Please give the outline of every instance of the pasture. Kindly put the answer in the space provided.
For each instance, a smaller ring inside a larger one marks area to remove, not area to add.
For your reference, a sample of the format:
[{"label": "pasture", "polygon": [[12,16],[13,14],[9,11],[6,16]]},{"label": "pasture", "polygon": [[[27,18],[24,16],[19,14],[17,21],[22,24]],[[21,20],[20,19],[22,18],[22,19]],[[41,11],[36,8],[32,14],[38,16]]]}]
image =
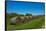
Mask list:
[{"label": "pasture", "polygon": [[6,26],[7,30],[19,30],[30,29],[41,29],[45,28],[45,16],[38,16],[35,18],[34,16],[31,21],[24,23],[19,24],[15,25],[11,25],[10,22],[10,17],[11,19],[10,15],[7,15],[6,18]]}]

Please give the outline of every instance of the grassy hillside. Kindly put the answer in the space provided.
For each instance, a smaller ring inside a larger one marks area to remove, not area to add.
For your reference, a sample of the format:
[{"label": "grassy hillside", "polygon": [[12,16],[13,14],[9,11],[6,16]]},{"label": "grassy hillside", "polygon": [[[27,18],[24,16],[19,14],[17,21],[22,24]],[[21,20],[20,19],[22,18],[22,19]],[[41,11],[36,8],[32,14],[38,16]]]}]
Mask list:
[{"label": "grassy hillside", "polygon": [[35,29],[44,28],[45,26],[44,22],[45,24],[45,17],[43,16],[38,16],[34,19],[33,19],[26,23],[22,23],[17,25],[11,25],[10,22],[10,15],[7,15],[6,23],[7,21],[6,25],[7,23],[7,30],[9,30],[16,29],[14,30],[18,29],[16,30],[20,29],[18,30],[23,29]]}]

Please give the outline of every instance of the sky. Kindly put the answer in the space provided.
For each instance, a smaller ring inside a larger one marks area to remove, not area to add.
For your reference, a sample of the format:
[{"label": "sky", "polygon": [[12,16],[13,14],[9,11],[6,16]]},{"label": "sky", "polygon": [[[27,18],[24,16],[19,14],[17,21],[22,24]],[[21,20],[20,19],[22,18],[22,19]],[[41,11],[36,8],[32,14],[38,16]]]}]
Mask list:
[{"label": "sky", "polygon": [[45,9],[44,11],[45,5],[44,3],[36,2],[25,2],[13,1],[7,1],[6,4],[7,13],[13,13],[24,14],[28,13],[34,15],[43,15],[45,12],[44,13]]}]

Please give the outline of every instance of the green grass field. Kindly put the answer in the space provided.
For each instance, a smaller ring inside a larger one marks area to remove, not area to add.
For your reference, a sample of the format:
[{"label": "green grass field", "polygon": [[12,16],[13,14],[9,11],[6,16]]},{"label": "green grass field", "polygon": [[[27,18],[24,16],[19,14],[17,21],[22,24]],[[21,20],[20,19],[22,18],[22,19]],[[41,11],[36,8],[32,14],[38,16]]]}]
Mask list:
[{"label": "green grass field", "polygon": [[43,16],[36,19],[33,19],[30,21],[26,23],[24,23],[17,25],[10,25],[10,19],[11,18],[7,17],[6,22],[7,26],[7,30],[13,30],[11,29],[18,30],[29,29],[40,29],[45,27],[45,17]]}]

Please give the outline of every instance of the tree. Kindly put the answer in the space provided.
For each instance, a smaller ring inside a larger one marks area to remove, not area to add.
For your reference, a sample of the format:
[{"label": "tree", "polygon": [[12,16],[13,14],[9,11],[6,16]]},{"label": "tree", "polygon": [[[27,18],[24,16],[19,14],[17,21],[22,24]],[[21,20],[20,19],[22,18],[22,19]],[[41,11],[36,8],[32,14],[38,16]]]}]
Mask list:
[{"label": "tree", "polygon": [[26,14],[26,16],[32,16],[32,14]]}]

